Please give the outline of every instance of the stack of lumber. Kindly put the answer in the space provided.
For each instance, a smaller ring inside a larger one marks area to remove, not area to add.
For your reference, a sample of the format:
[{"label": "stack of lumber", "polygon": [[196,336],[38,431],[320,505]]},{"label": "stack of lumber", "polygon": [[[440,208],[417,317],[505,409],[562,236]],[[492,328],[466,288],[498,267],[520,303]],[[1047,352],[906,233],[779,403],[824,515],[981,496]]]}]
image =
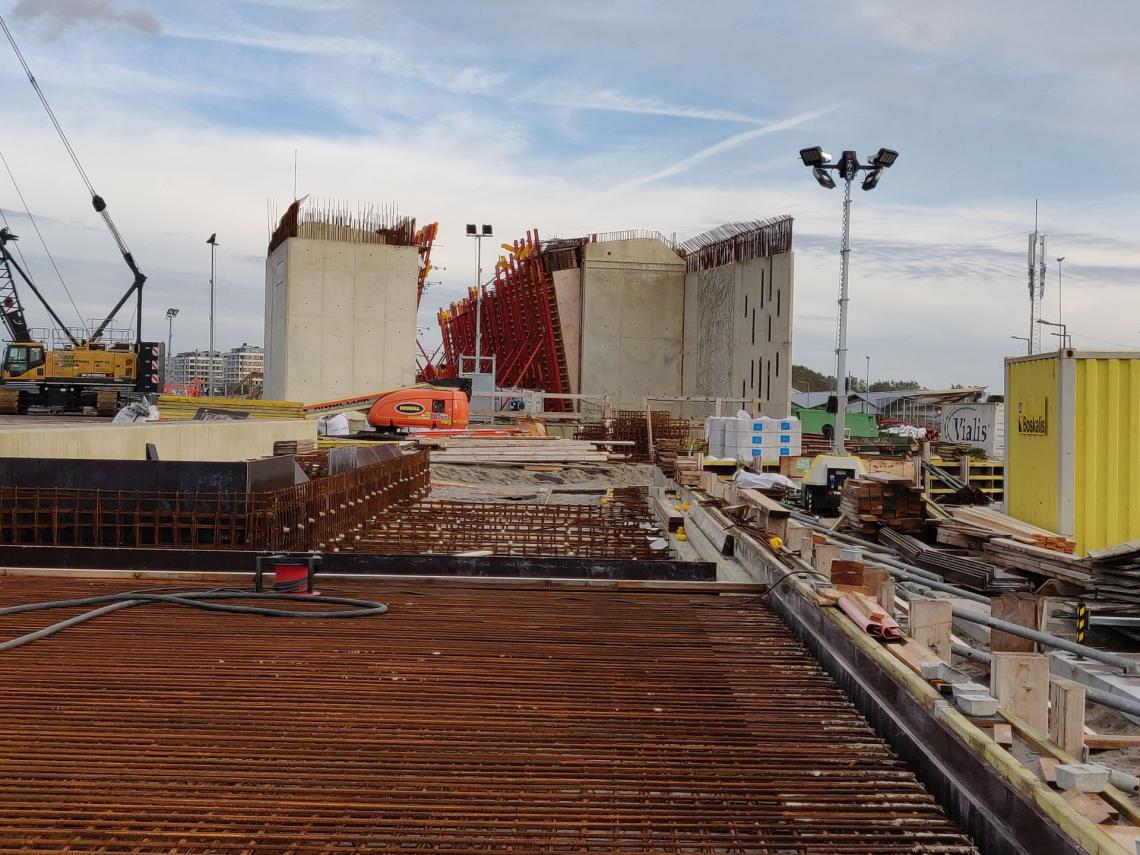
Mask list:
[{"label": "stack of lumber", "polygon": [[315,440],[279,440],[274,442],[273,447],[273,456],[307,454],[311,454],[317,450],[317,444]]},{"label": "stack of lumber", "polygon": [[954,507],[946,509],[955,520],[980,529],[985,529],[1043,549],[1072,555],[1075,550],[1075,542],[1069,538],[1019,520],[987,507],[969,506],[967,507]]},{"label": "stack of lumber", "polygon": [[158,397],[157,406],[162,420],[194,420],[200,410],[232,412],[240,417],[259,419],[299,419],[304,417],[301,402],[274,401],[212,397],[188,397],[163,395]]},{"label": "stack of lumber", "polygon": [[892,548],[908,561],[942,575],[946,581],[980,592],[1022,591],[1026,586],[1026,581],[1023,577],[1001,570],[992,564],[968,555],[964,551],[940,549],[909,535],[903,534],[884,528],[879,533],[880,542]]},{"label": "stack of lumber", "polygon": [[654,444],[654,462],[667,477],[674,477],[676,460],[681,453],[679,449],[680,442],[676,440],[664,440]]},{"label": "stack of lumber", "polygon": [[627,459],[598,449],[591,441],[564,439],[546,436],[513,436],[509,437],[450,437],[438,444],[439,450],[430,451],[432,463],[467,464],[605,464],[614,459]]},{"label": "stack of lumber", "polygon": [[869,473],[859,478],[849,478],[842,485],[840,511],[852,529],[864,535],[875,535],[883,525],[904,532],[921,532],[925,525],[925,511],[920,490],[910,479],[883,473]]},{"label": "stack of lumber", "polygon": [[984,550],[998,566],[1065,582],[1081,587],[1088,587],[1092,585],[1093,576],[1090,566],[1084,561],[1073,555],[1025,543],[1022,539],[995,537],[986,543]]},{"label": "stack of lumber", "polygon": [[700,457],[695,455],[679,455],[675,457],[673,465],[673,478],[677,484],[683,487],[693,488],[699,486],[701,474]]},{"label": "stack of lumber", "polygon": [[1098,600],[1102,599],[1132,605],[1140,605],[1140,541],[1132,541],[1107,549],[1090,552],[1087,563],[1091,566]]},{"label": "stack of lumber", "polygon": [[815,456],[828,453],[833,446],[833,442],[821,434],[803,433],[801,437],[801,447],[803,456]]},{"label": "stack of lumber", "polygon": [[936,541],[941,544],[954,547],[968,549],[979,552],[983,551],[985,544],[996,536],[994,531],[951,518],[940,519],[937,524]]}]

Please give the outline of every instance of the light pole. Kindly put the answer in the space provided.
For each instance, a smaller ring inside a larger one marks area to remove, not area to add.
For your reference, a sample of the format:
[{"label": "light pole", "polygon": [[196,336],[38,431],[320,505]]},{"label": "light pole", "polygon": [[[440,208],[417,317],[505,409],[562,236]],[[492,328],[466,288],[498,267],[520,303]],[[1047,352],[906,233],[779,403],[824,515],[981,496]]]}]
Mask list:
[{"label": "light pole", "polygon": [[866,363],[866,370],[865,389],[865,393],[870,393],[870,385],[869,381],[870,371],[870,355],[865,355]]},{"label": "light pole", "polygon": [[1027,355],[1032,355],[1032,342],[1030,338],[1016,335],[1011,335],[1010,338],[1015,340],[1024,341],[1027,343]]},{"label": "light pole", "polygon": [[168,308],[166,311],[166,317],[168,321],[168,337],[167,358],[169,358],[172,352],[172,327],[174,318],[178,315],[180,310],[177,308]]},{"label": "light pole", "polygon": [[475,373],[482,373],[481,352],[481,312],[482,290],[481,244],[483,238],[493,237],[492,225],[482,224],[478,231],[475,224],[466,224],[466,236],[475,238],[477,243],[477,277],[476,282],[477,296],[475,343]]},{"label": "light pole", "polygon": [[833,189],[836,185],[828,171],[835,171],[845,183],[842,231],[839,309],[839,326],[836,351],[837,357],[837,378],[834,444],[834,454],[845,455],[844,438],[847,395],[846,380],[848,281],[850,238],[851,183],[861,170],[867,173],[861,185],[863,190],[868,191],[876,188],[884,169],[891,167],[899,155],[896,151],[883,148],[866,164],[861,164],[855,151],[848,150],[843,152],[837,163],[832,165],[830,156],[818,146],[801,150],[800,156],[805,166],[810,167],[817,182],[826,189]]},{"label": "light pole", "polygon": [[1062,321],[1062,296],[1061,292],[1062,280],[1062,263],[1066,257],[1062,256],[1056,258],[1058,269],[1058,321]]},{"label": "light pole", "polygon": [[1042,319],[1038,319],[1037,323],[1041,325],[1061,328],[1061,333],[1053,335],[1059,335],[1061,340],[1060,346],[1063,348],[1069,347],[1067,328],[1065,324],[1058,322],[1052,322]]},{"label": "light pole", "polygon": [[215,393],[215,386],[214,382],[215,374],[214,356],[215,350],[215,285],[216,263],[216,249],[218,245],[215,232],[205,241],[211,246],[210,302],[209,321],[210,325],[209,336],[208,381],[208,396],[213,397]]}]

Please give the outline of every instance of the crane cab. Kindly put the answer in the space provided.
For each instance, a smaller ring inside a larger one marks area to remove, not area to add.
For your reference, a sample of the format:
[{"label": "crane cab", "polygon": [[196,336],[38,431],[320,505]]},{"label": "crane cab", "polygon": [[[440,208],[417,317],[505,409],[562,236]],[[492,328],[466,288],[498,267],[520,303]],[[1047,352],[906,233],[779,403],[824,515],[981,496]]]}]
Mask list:
[{"label": "crane cab", "polygon": [[5,349],[2,367],[2,376],[4,381],[39,380],[45,378],[46,366],[45,346],[41,343],[35,342],[10,343]]}]

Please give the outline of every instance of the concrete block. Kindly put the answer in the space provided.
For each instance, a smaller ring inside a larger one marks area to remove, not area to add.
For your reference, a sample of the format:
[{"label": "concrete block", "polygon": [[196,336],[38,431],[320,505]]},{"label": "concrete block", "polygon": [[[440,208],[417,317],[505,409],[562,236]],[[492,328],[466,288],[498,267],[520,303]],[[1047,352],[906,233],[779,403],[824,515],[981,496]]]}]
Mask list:
[{"label": "concrete block", "polygon": [[[998,700],[991,695],[982,687],[978,686],[972,691],[962,690],[956,685],[954,689],[954,699],[960,710],[966,715],[978,717],[987,717],[996,715],[998,708]],[[968,689],[977,684],[966,684]]]},{"label": "concrete block", "polygon": [[977,694],[989,695],[989,691],[987,687],[981,684],[971,681],[961,683],[957,683],[952,686],[953,693],[955,698],[961,695],[979,695]]},{"label": "concrete block", "polygon": [[1108,768],[1102,765],[1089,763],[1090,764],[1059,764],[1055,768],[1057,786],[1064,790],[1076,789],[1081,792],[1094,793],[1103,792],[1108,785],[1110,772]]}]

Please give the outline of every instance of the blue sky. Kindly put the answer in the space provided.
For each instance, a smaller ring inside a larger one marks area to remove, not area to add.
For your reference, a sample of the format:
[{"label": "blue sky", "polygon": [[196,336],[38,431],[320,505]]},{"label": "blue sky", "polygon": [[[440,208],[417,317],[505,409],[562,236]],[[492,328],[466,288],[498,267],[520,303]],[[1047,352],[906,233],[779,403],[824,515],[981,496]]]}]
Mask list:
[{"label": "blue sky", "polygon": [[[1140,82],[1135,43],[1140,7],[1130,2],[913,4],[899,0],[845,3],[677,2],[439,2],[421,5],[373,0],[272,0],[180,3],[151,0],[0,0],[0,7],[149,280],[144,327],[165,332],[165,307],[176,305],[175,349],[205,345],[209,233],[219,233],[219,344],[260,343],[268,202],[283,207],[293,196],[293,150],[299,149],[299,192],[363,203],[394,203],[423,221],[440,220],[437,284],[429,289],[419,323],[435,338],[434,309],[460,296],[473,279],[473,248],[461,236],[465,221],[489,222],[506,241],[534,227],[547,236],[639,228],[687,237],[724,222],[789,214],[796,218],[795,360],[829,372],[833,365],[841,195],[817,187],[795,154],[807,144],[869,153],[883,144],[901,151],[899,161],[873,193],[856,192],[853,221],[851,359],[861,369],[869,353],[874,376],[912,377],[934,387],[955,382],[1001,385],[1001,356],[1018,352],[1027,321],[1024,249],[1037,196],[1050,259],[1045,317],[1058,316],[1055,256],[1065,255],[1063,313],[1079,348],[1110,349],[1140,346],[1140,243],[1137,239],[1140,113],[1130,107]],[[99,316],[128,284],[127,274],[10,51],[0,50],[6,129],[0,143],[84,316]],[[67,304],[5,175],[0,172],[0,202],[38,279],[61,307]]]}]

